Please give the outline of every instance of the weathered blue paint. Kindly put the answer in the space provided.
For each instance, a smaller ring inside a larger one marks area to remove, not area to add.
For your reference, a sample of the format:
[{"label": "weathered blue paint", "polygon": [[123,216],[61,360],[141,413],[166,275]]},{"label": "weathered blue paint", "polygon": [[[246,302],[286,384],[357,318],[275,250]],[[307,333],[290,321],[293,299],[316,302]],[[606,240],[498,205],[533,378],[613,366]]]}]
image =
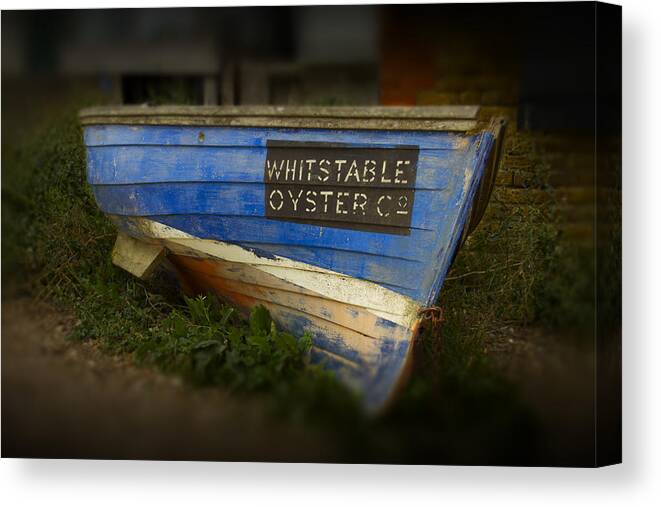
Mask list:
[{"label": "weathered blue paint", "polygon": [[[258,147],[163,146],[144,145],[117,146],[107,146],[89,147],[87,156],[88,182],[93,185],[135,184],[148,183],[181,182],[263,183],[263,173],[267,152],[266,148]],[[416,188],[431,190],[442,189],[448,186],[452,173],[465,167],[471,154],[464,150],[446,150],[426,149],[419,152]]]},{"label": "weathered blue paint", "polygon": [[[93,190],[100,207],[105,213],[130,216],[145,216],[168,215],[184,216],[195,215],[211,215],[227,217],[265,217],[265,207],[264,185],[243,183],[210,183],[186,182],[184,183],[169,183],[114,185],[94,185]],[[442,217],[453,194],[457,191],[455,182],[450,188],[436,191],[416,189],[411,228],[434,231],[438,229],[438,222]]]},{"label": "weathered blue paint", "polygon": [[411,344],[409,340],[402,340],[396,341],[385,337],[376,343],[378,357],[367,362],[363,352],[348,348],[341,336],[334,336],[326,330],[319,329],[314,321],[291,312],[286,311],[281,314],[279,324],[297,334],[302,335],[305,331],[310,334],[315,345],[312,359],[317,362],[324,362],[327,369],[335,372],[348,383],[358,385],[364,397],[363,402],[368,409],[373,409],[381,407],[391,393],[392,387],[400,373]]},{"label": "weathered blue paint", "polygon": [[[321,329],[316,321],[290,309],[283,307],[273,316],[281,326],[298,335],[308,332],[313,339],[315,346],[333,354],[360,367],[370,366],[372,362],[365,354],[364,350],[355,349],[348,346],[343,336],[330,332],[326,329]],[[383,355],[388,353],[389,348],[394,348],[397,342],[387,335],[385,335],[380,339],[369,338],[374,344],[375,353]],[[403,332],[411,332],[402,328]],[[394,323],[394,327],[401,327]]]},{"label": "weathered blue paint", "polygon": [[429,246],[436,237],[436,231],[414,229],[409,236],[394,235],[317,226],[255,217],[208,215],[145,215],[150,219],[157,221],[204,239],[211,239],[253,246],[269,252],[272,246],[311,247],[332,250],[350,251],[373,255],[412,260],[425,261],[430,258]]},{"label": "weathered blue paint", "polygon": [[[326,131],[293,129],[256,129],[126,126],[92,126],[85,129],[85,138],[88,145],[88,176],[101,209],[110,215],[147,217],[198,237],[240,244],[264,257],[278,255],[374,282],[426,304],[435,299],[459,238],[490,147],[490,135],[468,136],[439,132]],[[263,177],[266,143],[269,139],[332,142],[364,146],[416,145],[423,147],[419,158],[410,234],[404,236],[304,224],[265,218]]]},{"label": "weathered blue paint", "polygon": [[393,329],[397,327],[397,324],[391,321],[382,318],[378,318],[376,322],[376,325],[387,329]]},{"label": "weathered blue paint", "polygon": [[320,365],[325,369],[332,372],[346,384],[357,392],[362,393],[365,387],[368,383],[366,374],[364,370],[352,364],[344,361],[325,350],[313,347],[310,354],[310,359],[312,363]]},{"label": "weathered blue paint", "polygon": [[450,223],[445,223],[440,237],[450,237],[448,246],[441,245],[436,256],[437,261],[436,266],[430,277],[433,281],[432,289],[426,301],[427,306],[433,304],[437,299],[454,254],[459,245],[464,226],[467,222],[473,201],[486,166],[494,141],[493,135],[485,132],[480,137],[474,164],[476,175],[472,179],[467,193],[461,203],[456,202],[456,206],[460,208],[459,213],[450,230]]},{"label": "weathered blue paint", "polygon": [[407,340],[398,342],[384,342],[382,346],[381,355],[376,371],[369,381],[365,401],[368,407],[377,407],[382,406],[393,393],[393,388],[402,373],[409,349],[412,345],[411,341]]}]

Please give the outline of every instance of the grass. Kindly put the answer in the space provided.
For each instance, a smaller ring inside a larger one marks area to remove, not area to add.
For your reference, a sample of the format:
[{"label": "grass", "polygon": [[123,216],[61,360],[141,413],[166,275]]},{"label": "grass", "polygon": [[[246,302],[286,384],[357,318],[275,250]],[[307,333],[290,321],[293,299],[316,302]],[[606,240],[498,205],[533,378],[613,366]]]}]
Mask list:
[{"label": "grass", "polygon": [[[3,226],[2,277],[27,284],[31,293],[74,311],[79,321],[71,339],[97,340],[108,353],[131,354],[137,362],[186,378],[192,385],[220,385],[234,392],[261,396],[281,417],[316,426],[338,437],[346,446],[347,460],[391,462],[474,463],[527,463],[534,459],[538,428],[534,416],[520,398],[517,389],[493,367],[485,350],[486,339],[508,326],[536,323],[566,327],[581,321],[581,311],[571,311],[582,299],[582,282],[577,284],[577,273],[585,268],[577,255],[576,266],[566,268],[560,235],[554,222],[552,188],[546,205],[532,202],[514,206],[500,201],[497,193],[488,213],[506,213],[477,229],[455,261],[439,301],[444,310],[443,324],[427,326],[417,346],[414,375],[400,400],[385,417],[371,421],[360,412],[356,399],[329,374],[308,363],[310,339],[277,331],[265,309],[257,307],[247,321],[211,297],[183,298],[165,272],[148,282],[138,281],[111,264],[109,258],[116,230],[98,210],[85,179],[85,154],[75,108],[58,115],[21,143],[3,144]],[[519,136],[509,146],[509,154],[533,156],[525,136]],[[534,160],[535,176],[543,183],[543,163]]]}]

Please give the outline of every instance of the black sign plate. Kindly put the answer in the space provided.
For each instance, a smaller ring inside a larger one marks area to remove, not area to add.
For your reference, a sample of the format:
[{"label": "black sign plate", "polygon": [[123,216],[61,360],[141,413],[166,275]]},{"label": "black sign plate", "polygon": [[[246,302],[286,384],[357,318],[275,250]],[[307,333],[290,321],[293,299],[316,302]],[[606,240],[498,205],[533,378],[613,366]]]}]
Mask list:
[{"label": "black sign plate", "polygon": [[409,235],[415,194],[415,183],[419,151],[418,146],[399,146],[391,148],[359,148],[342,144],[268,141],[264,172],[266,217],[327,226],[404,235]]}]

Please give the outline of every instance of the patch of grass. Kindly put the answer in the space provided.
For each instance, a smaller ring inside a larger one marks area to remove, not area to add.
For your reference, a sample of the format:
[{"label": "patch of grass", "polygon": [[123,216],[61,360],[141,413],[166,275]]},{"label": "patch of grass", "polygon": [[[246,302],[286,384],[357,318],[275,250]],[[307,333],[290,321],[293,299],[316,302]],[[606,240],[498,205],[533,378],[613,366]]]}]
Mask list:
[{"label": "patch of grass", "polygon": [[85,170],[85,152],[81,142],[81,131],[77,124],[76,112],[67,110],[26,139],[22,145],[2,145],[3,172],[2,177],[3,209],[3,235],[8,241],[3,241],[3,274],[15,278],[20,275],[31,280],[40,294],[64,297],[75,294],[102,262],[108,247],[113,241],[113,228],[98,210],[86,181]]},{"label": "patch of grass", "polygon": [[269,392],[274,395],[274,408],[283,403],[292,405],[292,401],[286,399],[289,392],[299,392],[304,384],[312,395],[296,400],[301,402],[298,409],[304,412],[315,412],[305,404],[314,403],[314,396],[335,388],[345,397],[343,410],[357,410],[355,398],[336,383],[330,374],[319,367],[308,364],[311,340],[307,335],[297,338],[288,333],[277,330],[267,310],[262,306],[254,307],[247,322],[231,307],[221,303],[212,295],[203,295],[178,301],[175,294],[167,295],[167,288],[150,287],[137,280],[126,278],[115,267],[107,266],[110,272],[103,275],[89,288],[86,296],[76,301],[75,310],[80,322],[71,335],[72,339],[99,340],[103,348],[110,353],[132,354],[139,364],[158,367],[162,372],[178,375],[195,385],[202,386],[221,385],[234,392],[248,393]]},{"label": "patch of grass", "polygon": [[489,206],[481,224],[468,239],[447,276],[440,301],[441,306],[445,309],[446,333],[455,330],[470,341],[473,336],[479,349],[481,340],[477,337],[499,332],[507,326],[541,325],[557,329],[585,328],[592,324],[593,314],[591,293],[593,285],[592,255],[591,250],[563,240],[560,228],[554,189],[546,183],[547,168],[540,157],[536,156],[532,138],[524,133],[516,133],[510,139],[500,170],[512,171],[508,161],[525,158],[528,164],[526,176],[530,191],[524,187],[513,200],[510,189],[496,187]]},{"label": "patch of grass", "polygon": [[[254,308],[247,322],[232,309],[210,296],[184,297],[182,306],[171,302],[158,293],[148,291],[145,286],[136,281],[127,280],[123,287],[107,278],[103,284],[98,283],[91,288],[88,296],[78,301],[76,312],[81,321],[72,334],[73,339],[99,339],[107,351],[133,354],[138,363],[157,366],[164,372],[177,374],[197,385],[223,385],[233,390],[253,392],[271,389],[279,383],[292,380],[306,368],[311,342],[307,335],[297,339],[290,334],[278,331],[271,319],[267,310],[260,306]],[[307,368],[311,382],[317,374],[324,374],[315,368]]]}]

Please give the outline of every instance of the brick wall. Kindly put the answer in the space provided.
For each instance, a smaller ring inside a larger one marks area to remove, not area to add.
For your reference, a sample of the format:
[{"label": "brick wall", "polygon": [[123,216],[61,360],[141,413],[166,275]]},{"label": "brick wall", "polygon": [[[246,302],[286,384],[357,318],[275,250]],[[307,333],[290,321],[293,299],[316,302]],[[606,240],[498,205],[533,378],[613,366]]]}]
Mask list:
[{"label": "brick wall", "polygon": [[506,116],[509,120],[492,207],[501,207],[500,212],[491,211],[484,220],[494,220],[507,211],[507,204],[520,206],[533,205],[537,200],[553,198],[554,219],[567,239],[588,243],[592,241],[595,203],[594,180],[594,136],[574,132],[559,132],[527,131],[517,127],[521,98],[520,84],[522,52],[517,46],[521,34],[504,28],[503,19],[494,19],[494,24],[471,21],[463,11],[456,13],[447,11],[447,16],[428,16],[419,10],[409,16],[395,9],[386,12],[383,23],[380,101],[386,105],[433,105],[478,104],[482,106],[482,116]]}]

